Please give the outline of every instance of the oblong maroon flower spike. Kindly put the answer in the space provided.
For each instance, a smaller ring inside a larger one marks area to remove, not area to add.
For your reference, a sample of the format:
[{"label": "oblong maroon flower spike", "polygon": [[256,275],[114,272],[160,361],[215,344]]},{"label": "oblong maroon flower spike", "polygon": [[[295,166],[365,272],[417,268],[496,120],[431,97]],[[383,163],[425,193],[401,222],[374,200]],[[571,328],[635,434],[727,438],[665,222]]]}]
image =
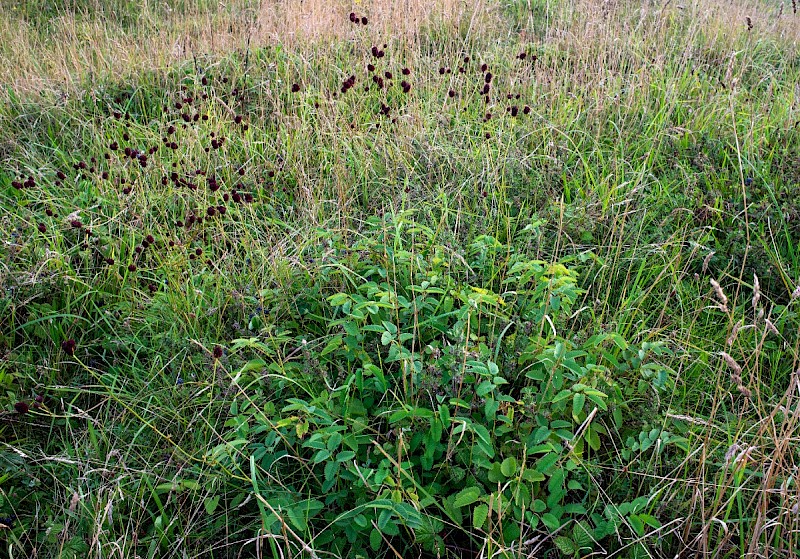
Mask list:
[{"label": "oblong maroon flower spike", "polygon": [[76,347],[76,343],[74,339],[70,338],[61,342],[61,346],[62,350],[69,355],[72,356],[74,355]]},{"label": "oblong maroon flower spike", "polygon": [[213,349],[213,357],[218,360],[222,358],[223,354],[223,349],[220,345],[216,345]]},{"label": "oblong maroon flower spike", "polygon": [[23,402],[18,402],[14,404],[14,408],[18,414],[23,415],[29,412],[29,407],[27,403]]}]

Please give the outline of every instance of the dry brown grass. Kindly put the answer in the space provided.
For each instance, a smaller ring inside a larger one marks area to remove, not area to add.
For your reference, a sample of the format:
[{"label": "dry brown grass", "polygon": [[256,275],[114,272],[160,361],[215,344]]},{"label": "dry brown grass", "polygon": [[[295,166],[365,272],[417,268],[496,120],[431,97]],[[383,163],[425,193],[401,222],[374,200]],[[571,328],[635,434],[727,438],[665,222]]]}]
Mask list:
[{"label": "dry brown grass", "polygon": [[[495,0],[404,0],[351,2],[340,0],[234,0],[211,11],[193,8],[181,11],[157,12],[146,3],[134,25],[124,23],[101,12],[64,12],[52,20],[50,32],[44,36],[13,9],[0,5],[0,81],[17,92],[70,91],[87,78],[134,75],[144,70],[161,69],[191,58],[194,54],[217,53],[267,44],[281,44],[301,49],[308,45],[367,36],[380,40],[413,40],[427,26],[466,27],[466,35],[509,31],[502,28],[502,6]],[[746,33],[755,41],[766,39],[785,43],[788,56],[795,52],[800,38],[800,25],[790,6],[767,5],[761,0],[634,2],[627,0],[580,0],[576,2],[536,1],[547,13],[545,30],[540,21],[524,30],[520,39],[533,41],[566,54],[563,72],[541,76],[543,83],[567,78],[574,87],[613,83],[615,75],[646,59],[656,69],[678,50],[688,60],[718,56],[721,64]],[[368,26],[354,26],[347,20],[351,9],[369,18]],[[649,87],[649,72],[643,72],[633,89]],[[701,36],[703,47],[714,52],[699,52],[694,43]],[[754,29],[747,31],[747,17]],[[537,26],[535,39],[531,33]]]},{"label": "dry brown grass", "polygon": [[[456,26],[465,21],[475,29],[484,28],[487,11],[484,0],[400,0],[353,3],[342,0],[264,0],[257,4],[250,0],[235,0],[213,12],[194,10],[156,15],[145,6],[135,25],[124,26],[112,18],[66,12],[53,19],[48,37],[42,37],[32,25],[9,8],[0,6],[0,81],[18,92],[37,92],[48,89],[71,90],[84,78],[134,75],[139,72],[161,68],[189,59],[195,54],[217,53],[269,44],[280,44],[298,48],[313,43],[347,40],[357,36],[413,40],[428,25]],[[352,25],[347,18],[352,9],[369,18],[368,26]]]}]

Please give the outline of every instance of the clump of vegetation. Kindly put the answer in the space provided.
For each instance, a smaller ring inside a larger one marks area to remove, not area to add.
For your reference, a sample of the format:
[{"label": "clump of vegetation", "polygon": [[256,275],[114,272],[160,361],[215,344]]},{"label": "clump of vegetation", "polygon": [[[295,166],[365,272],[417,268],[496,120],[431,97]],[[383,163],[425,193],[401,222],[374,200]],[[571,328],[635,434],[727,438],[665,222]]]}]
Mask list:
[{"label": "clump of vegetation", "polygon": [[797,215],[797,15],[792,9],[738,0],[725,11],[711,2],[650,8],[623,2],[371,3],[355,6],[328,2],[141,5],[114,0],[83,7],[52,2],[10,3],[0,8],[0,75],[7,84],[0,107],[0,355],[0,525],[9,556],[395,557],[753,555],[797,555],[796,416],[800,282]]}]

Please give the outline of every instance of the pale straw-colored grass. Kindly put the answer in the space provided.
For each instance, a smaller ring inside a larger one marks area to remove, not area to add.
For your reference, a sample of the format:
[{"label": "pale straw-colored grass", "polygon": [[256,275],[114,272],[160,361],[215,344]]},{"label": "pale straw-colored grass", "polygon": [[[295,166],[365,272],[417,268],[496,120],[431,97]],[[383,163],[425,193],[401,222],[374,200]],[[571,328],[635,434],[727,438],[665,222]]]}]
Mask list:
[{"label": "pale straw-colored grass", "polygon": [[[299,49],[312,43],[344,41],[359,37],[400,40],[415,38],[428,25],[458,26],[464,20],[476,30],[485,28],[487,8],[483,0],[399,0],[353,3],[340,0],[265,0],[259,3],[246,0],[235,0],[213,11],[192,10],[156,13],[145,5],[135,24],[123,23],[105,14],[63,12],[51,19],[46,36],[9,8],[0,6],[0,81],[18,93],[48,90],[72,90],[86,79],[108,76],[122,77],[174,65],[200,54],[221,53],[272,44],[278,44]],[[368,25],[352,25],[348,17],[352,9],[369,19]]]}]

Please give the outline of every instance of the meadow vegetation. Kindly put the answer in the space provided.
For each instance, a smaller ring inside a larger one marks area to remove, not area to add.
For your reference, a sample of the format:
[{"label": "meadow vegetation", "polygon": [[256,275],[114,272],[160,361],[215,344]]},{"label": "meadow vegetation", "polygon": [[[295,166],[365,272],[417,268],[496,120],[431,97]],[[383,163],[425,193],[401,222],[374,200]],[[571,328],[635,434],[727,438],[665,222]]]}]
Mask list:
[{"label": "meadow vegetation", "polygon": [[0,1],[0,543],[4,557],[43,557],[794,557],[799,553],[800,235],[800,15],[795,1],[501,0],[138,2],[130,0]]}]

